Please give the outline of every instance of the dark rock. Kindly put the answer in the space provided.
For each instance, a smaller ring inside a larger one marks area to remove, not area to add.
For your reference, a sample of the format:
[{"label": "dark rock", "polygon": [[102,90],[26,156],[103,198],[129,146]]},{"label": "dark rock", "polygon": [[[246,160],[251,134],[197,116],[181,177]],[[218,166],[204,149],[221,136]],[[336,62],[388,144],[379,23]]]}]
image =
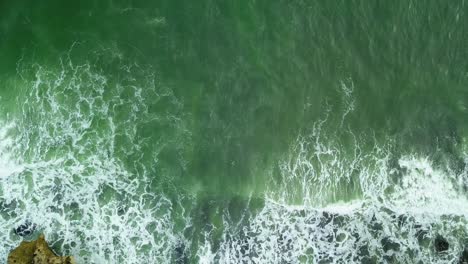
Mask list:
[{"label": "dark rock", "polygon": [[20,236],[27,236],[32,234],[36,229],[36,224],[32,223],[28,220],[27,221],[19,226],[14,230],[15,234],[19,235]]},{"label": "dark rock", "polygon": [[421,226],[417,225],[417,229],[416,236],[418,240],[418,243],[422,246],[426,247],[430,245],[431,241],[431,240],[428,234],[428,230],[422,228]]},{"label": "dark rock", "polygon": [[468,264],[468,248],[465,248],[461,255],[460,254],[460,258],[458,264]]},{"label": "dark rock", "polygon": [[440,252],[447,251],[449,249],[449,245],[448,241],[444,238],[442,236],[438,235],[435,240],[434,243],[436,252]]},{"label": "dark rock", "polygon": [[175,263],[178,264],[184,264],[189,263],[189,260],[187,255],[185,243],[181,241],[179,241],[179,242],[176,246],[174,251],[175,257]]},{"label": "dark rock", "polygon": [[368,245],[364,245],[360,247],[358,251],[358,255],[361,256],[367,257],[370,256]]},{"label": "dark rock", "polygon": [[390,238],[384,237],[381,242],[383,247],[383,250],[386,252],[391,251],[389,250],[395,251],[399,251],[400,249],[400,244],[391,240]]},{"label": "dark rock", "polygon": [[408,221],[408,216],[404,215],[399,215],[398,218],[398,226],[401,227],[407,223]]},{"label": "dark rock", "polygon": [[366,264],[376,264],[377,262],[376,260],[368,256],[366,256],[362,258],[359,263]]},{"label": "dark rock", "polygon": [[320,221],[319,226],[320,228],[321,226],[321,228],[326,226],[326,225],[332,221],[332,218],[328,212],[324,211],[323,213],[322,211],[322,216],[319,216]]},{"label": "dark rock", "polygon": [[320,222],[318,226],[321,228],[325,227],[326,226],[331,223],[333,224],[332,222],[337,215],[338,214],[331,213],[323,210],[322,215],[320,218]]}]

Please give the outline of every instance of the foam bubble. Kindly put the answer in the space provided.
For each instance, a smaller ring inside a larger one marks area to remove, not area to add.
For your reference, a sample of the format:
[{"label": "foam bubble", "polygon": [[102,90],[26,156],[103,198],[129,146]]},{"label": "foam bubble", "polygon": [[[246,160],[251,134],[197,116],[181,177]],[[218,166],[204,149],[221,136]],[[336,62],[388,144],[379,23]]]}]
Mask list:
[{"label": "foam bubble", "polygon": [[[38,230],[47,234],[49,240],[54,242],[52,246],[63,254],[74,255],[79,263],[139,263],[143,260],[149,263],[165,263],[170,262],[177,239],[174,229],[174,219],[171,211],[172,202],[163,196],[147,190],[150,180],[150,172],[139,160],[142,142],[138,137],[137,126],[148,119],[146,98],[156,99],[147,93],[157,95],[154,76],[144,75],[145,71],[134,65],[125,68],[125,75],[112,81],[100,70],[89,63],[77,65],[65,59],[58,67],[48,67],[41,65],[26,67],[22,76],[28,76],[27,70],[33,73],[34,78],[30,80],[25,77],[19,105],[21,114],[8,126],[0,131],[1,212],[0,231],[0,258],[5,259],[8,253],[19,241],[19,237],[8,231],[26,221],[37,224]],[[131,165],[121,157],[135,158]],[[139,74],[143,77],[137,81],[132,74]]]},{"label": "foam bubble", "polygon": [[[392,141],[381,144],[374,140],[374,147],[363,146],[363,135],[356,135],[347,130],[339,131],[351,138],[352,148],[347,148],[325,129],[327,117],[314,124],[310,135],[300,135],[280,164],[281,178],[270,182],[261,208],[250,210],[250,199],[237,217],[233,218],[228,208],[222,208],[213,213],[222,220],[218,223],[204,215],[197,219],[198,202],[177,193],[177,202],[152,189],[153,183],[168,175],[156,175],[153,166],[159,166],[157,156],[160,144],[187,143],[189,135],[179,115],[182,103],[169,90],[159,86],[147,71],[136,65],[119,65],[124,74],[111,77],[91,63],[76,64],[64,59],[57,67],[35,66],[30,68],[33,78],[24,82],[19,115],[0,129],[0,255],[3,260],[20,239],[10,230],[27,220],[37,224],[40,231],[44,231],[61,253],[73,255],[82,263],[170,263],[177,261],[191,261],[201,263],[290,263],[347,262],[446,263],[456,260],[463,247],[463,239],[467,234],[467,200],[455,184],[466,180],[466,172],[456,175],[433,165],[428,158],[421,158],[416,155],[401,157],[397,166],[389,164],[393,154],[389,151]],[[158,142],[151,142],[140,133],[140,128],[150,122],[164,122],[175,128],[174,133],[162,134]],[[163,116],[150,114],[150,101],[166,100],[175,110]],[[449,241],[450,247],[444,254],[434,253],[434,238],[437,234]],[[346,108],[342,121],[353,109],[352,86],[343,85]],[[148,149],[152,150],[150,157],[144,155]]]},{"label": "foam bubble", "polygon": [[9,176],[21,172],[23,169],[23,167],[15,163],[15,162],[9,150],[13,147],[14,142],[9,134],[14,125],[10,124],[0,123],[0,178],[8,177]]},{"label": "foam bubble", "polygon": [[468,200],[466,196],[458,191],[455,184],[456,183],[454,175],[450,175],[440,169],[434,169],[428,158],[418,158],[414,157],[404,157],[399,160],[400,167],[406,171],[401,180],[400,184],[396,186],[395,190],[388,198],[388,203],[403,213],[408,212],[421,214],[440,215],[468,215]]}]

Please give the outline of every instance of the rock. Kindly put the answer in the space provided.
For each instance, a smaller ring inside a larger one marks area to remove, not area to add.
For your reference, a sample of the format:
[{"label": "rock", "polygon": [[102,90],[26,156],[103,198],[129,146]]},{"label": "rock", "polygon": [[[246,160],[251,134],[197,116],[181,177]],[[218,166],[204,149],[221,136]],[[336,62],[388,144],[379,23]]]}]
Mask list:
[{"label": "rock", "polygon": [[49,247],[45,240],[44,235],[40,235],[38,239],[34,241],[24,241],[15,249],[11,251],[8,257],[8,264],[76,264],[74,258],[70,256],[57,256]]},{"label": "rock", "polygon": [[468,264],[468,248],[465,248],[461,255],[460,254],[459,264]]},{"label": "rock", "polygon": [[449,249],[449,245],[448,241],[444,238],[442,236],[438,235],[435,240],[435,243],[434,241],[436,251],[439,252],[447,251]]},{"label": "rock", "polygon": [[14,231],[17,235],[22,236],[26,236],[30,235],[34,232],[36,228],[36,224],[32,223],[31,222],[27,220],[24,224],[22,224],[15,229]]},{"label": "rock", "polygon": [[29,263],[27,264],[33,263],[34,252],[36,248],[36,241],[33,241],[29,242],[23,241],[18,247],[11,252],[10,253],[8,257],[8,264],[24,264]]},{"label": "rock", "polygon": [[381,240],[381,241],[383,249],[385,252],[392,251],[399,251],[400,249],[400,244],[397,242],[393,241],[389,238],[386,237]]}]

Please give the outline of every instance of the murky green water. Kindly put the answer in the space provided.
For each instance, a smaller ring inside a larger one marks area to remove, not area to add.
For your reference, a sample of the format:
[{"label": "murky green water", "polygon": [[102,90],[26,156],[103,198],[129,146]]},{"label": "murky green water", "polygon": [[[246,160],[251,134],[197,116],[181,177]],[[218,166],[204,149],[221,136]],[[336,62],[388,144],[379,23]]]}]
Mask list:
[{"label": "murky green water", "polygon": [[[2,1],[0,5],[0,257],[5,260],[9,251],[23,239],[12,231],[26,221],[37,224],[37,229],[27,240],[44,231],[57,252],[74,255],[80,263],[459,263],[467,244],[468,126],[468,7],[465,1],[213,1],[42,1]],[[450,244],[446,251],[437,246],[442,240]]]}]

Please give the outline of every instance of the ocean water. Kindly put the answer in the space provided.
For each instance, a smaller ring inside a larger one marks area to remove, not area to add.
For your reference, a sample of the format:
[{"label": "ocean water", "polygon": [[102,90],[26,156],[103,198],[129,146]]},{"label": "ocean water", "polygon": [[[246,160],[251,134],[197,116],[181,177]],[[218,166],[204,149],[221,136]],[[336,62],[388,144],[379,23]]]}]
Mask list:
[{"label": "ocean water", "polygon": [[[110,1],[21,1],[0,1],[0,263],[4,263],[9,252],[24,239],[31,239],[43,232],[59,254],[74,255],[78,263],[461,263],[468,258],[468,6],[465,1],[308,1],[304,0],[186,1]],[[23,239],[13,230],[24,223],[36,224],[35,231]]]}]

